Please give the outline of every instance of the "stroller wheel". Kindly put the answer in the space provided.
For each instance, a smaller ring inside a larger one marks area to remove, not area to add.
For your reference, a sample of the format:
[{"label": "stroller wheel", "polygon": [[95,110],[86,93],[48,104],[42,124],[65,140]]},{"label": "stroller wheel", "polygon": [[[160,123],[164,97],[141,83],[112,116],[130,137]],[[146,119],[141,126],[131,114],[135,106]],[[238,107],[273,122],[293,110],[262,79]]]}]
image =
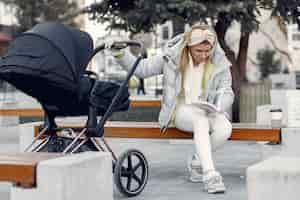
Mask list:
[{"label": "stroller wheel", "polygon": [[129,149],[121,154],[119,158],[115,164],[114,175],[114,181],[119,191],[123,194],[128,197],[132,197],[137,195],[142,192],[147,182],[148,178],[148,163],[144,155],[139,151],[135,149]]}]

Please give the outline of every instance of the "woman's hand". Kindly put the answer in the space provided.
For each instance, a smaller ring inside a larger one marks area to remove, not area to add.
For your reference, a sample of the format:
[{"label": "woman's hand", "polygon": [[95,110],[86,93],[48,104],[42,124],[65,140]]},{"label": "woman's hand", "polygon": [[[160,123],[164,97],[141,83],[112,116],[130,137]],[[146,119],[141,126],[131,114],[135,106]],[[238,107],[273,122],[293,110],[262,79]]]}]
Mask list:
[{"label": "woman's hand", "polygon": [[122,41],[121,41],[117,39],[111,39],[109,38],[105,40],[105,47],[108,51],[109,49],[110,54],[114,57],[119,59],[123,57],[125,53],[125,49],[127,46],[127,45],[123,43],[122,45]]}]

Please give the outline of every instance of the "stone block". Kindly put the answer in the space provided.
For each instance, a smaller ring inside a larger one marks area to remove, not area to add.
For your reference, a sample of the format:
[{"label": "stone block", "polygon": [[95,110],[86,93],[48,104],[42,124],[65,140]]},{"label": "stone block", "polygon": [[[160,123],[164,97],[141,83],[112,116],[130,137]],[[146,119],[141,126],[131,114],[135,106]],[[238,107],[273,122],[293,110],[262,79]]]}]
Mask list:
[{"label": "stone block", "polygon": [[294,200],[299,200],[300,194],[299,185],[300,187],[300,158],[296,157],[287,157],[275,156],[268,159],[248,167],[247,172],[247,184],[248,200],[287,200],[285,199]]},{"label": "stone block", "polygon": [[10,198],[12,200],[90,200],[99,199],[112,200],[113,198],[112,161],[111,154],[102,152],[86,152],[82,153],[74,154],[41,162],[38,164],[37,171],[37,186],[34,188],[23,188],[15,186],[11,187]]}]

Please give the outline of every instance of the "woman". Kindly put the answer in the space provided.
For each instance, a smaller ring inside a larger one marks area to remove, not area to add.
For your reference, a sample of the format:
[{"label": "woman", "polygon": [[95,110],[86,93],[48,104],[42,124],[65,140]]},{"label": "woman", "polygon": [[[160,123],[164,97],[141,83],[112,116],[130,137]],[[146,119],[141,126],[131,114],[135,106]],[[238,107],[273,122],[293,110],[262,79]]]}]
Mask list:
[{"label": "woman", "polygon": [[[210,114],[196,106],[192,103],[203,100],[216,105],[218,109],[225,112],[230,108],[233,102],[234,96],[231,86],[232,81],[230,70],[230,64],[219,45],[217,40],[216,33],[208,25],[195,25],[188,31],[183,34],[177,36],[166,44],[164,53],[142,60],[136,70],[135,75],[144,78],[155,75],[164,74],[163,86],[164,90],[161,109],[159,117],[159,122],[163,133],[172,122],[176,128],[181,130],[193,133],[196,150],[196,157],[200,160],[194,159],[191,163],[190,169],[191,175],[190,180],[195,182],[200,181],[204,181],[204,189],[209,193],[221,193],[226,191],[220,174],[215,168],[212,157],[212,151],[223,145],[230,136],[232,127],[230,122],[222,112],[218,113]],[[112,53],[120,64],[128,70],[133,64],[136,58],[126,49],[120,51],[112,50]],[[201,164],[203,175],[198,170]]]}]

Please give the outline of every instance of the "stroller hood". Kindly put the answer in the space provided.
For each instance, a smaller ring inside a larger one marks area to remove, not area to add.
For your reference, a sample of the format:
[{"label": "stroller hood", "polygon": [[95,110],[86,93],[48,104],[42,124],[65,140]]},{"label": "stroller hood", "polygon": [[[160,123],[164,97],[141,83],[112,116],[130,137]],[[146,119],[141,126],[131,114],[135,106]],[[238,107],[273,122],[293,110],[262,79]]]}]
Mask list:
[{"label": "stroller hood", "polygon": [[40,24],[35,26],[31,29],[22,35],[27,35],[31,34],[34,35],[39,36],[48,40],[55,46],[66,59],[72,69],[72,72],[78,76],[78,74],[82,74],[86,67],[90,59],[93,52],[93,42],[90,36],[86,33],[59,23],[51,22]]},{"label": "stroller hood", "polygon": [[35,98],[43,104],[55,104],[60,103],[59,96],[65,96],[63,101],[67,102],[71,99],[78,98],[78,89],[81,79],[93,52],[93,43],[91,37],[86,33],[76,29],[57,23],[46,23],[37,25],[30,30],[23,33],[12,42],[8,50],[8,53],[0,59],[0,78],[7,81],[25,93]]}]

